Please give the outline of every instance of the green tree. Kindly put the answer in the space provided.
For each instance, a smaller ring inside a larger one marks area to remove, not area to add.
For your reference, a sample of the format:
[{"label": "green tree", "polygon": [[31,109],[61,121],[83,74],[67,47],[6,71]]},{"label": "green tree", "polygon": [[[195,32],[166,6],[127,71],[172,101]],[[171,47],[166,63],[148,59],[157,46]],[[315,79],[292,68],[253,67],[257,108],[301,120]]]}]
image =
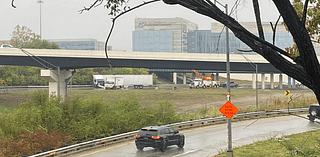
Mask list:
[{"label": "green tree", "polygon": [[33,33],[31,29],[25,26],[23,26],[17,25],[14,29],[13,34],[12,32],[12,37],[10,41],[11,45],[15,46],[16,47],[26,48],[41,49],[59,49],[59,47],[58,45],[54,43],[50,43],[45,40],[40,40],[40,36],[34,33]]},{"label": "green tree", "polygon": [[148,69],[142,68],[111,68],[113,69],[104,70],[100,73],[103,75],[145,75],[149,74]]},{"label": "green tree", "polygon": [[88,85],[92,84],[92,80],[93,76],[95,73],[94,73],[92,68],[85,68],[81,69],[77,69],[72,79],[72,84],[77,85]]},{"label": "green tree", "polygon": [[0,67],[0,75],[1,81],[0,86],[13,86],[32,85],[45,85],[49,84],[44,80],[44,78],[40,76],[40,72],[41,68],[36,67],[24,66],[3,66],[5,67]]},{"label": "green tree", "polygon": [[24,48],[39,49],[59,49],[59,45],[58,45],[54,43],[51,43],[47,42],[49,41],[36,39],[31,42],[27,42],[23,47]]}]

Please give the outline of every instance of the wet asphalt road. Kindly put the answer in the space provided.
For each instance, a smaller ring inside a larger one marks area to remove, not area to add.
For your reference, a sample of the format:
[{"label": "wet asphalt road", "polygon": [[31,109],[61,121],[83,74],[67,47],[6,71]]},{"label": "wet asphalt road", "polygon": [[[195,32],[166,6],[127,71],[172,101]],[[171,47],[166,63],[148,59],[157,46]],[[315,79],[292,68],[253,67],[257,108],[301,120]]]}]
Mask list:
[{"label": "wet asphalt road", "polygon": [[[162,152],[153,148],[146,148],[142,151],[138,151],[135,146],[134,141],[132,141],[113,146],[95,150],[91,152],[87,152],[79,155],[83,157],[181,157],[179,156],[188,157],[210,157],[219,153],[219,151],[227,149],[227,124],[222,124],[220,125],[216,125],[190,130],[180,131],[186,135],[186,142],[185,147],[181,149],[176,146],[169,146],[165,152]],[[318,129],[320,129],[320,124],[309,122],[308,120],[294,116],[288,116],[284,117],[280,117],[264,119],[260,119],[255,122],[254,120],[239,122],[232,122],[232,131],[233,147],[249,144],[254,142],[268,139],[272,137],[293,134]]]}]

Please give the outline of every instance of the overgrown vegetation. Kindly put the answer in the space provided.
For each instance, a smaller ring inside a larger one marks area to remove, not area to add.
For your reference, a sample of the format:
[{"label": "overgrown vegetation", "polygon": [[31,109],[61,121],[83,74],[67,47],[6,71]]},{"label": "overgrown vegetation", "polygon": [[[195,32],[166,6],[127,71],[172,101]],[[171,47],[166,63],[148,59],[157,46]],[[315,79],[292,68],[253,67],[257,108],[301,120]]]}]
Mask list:
[{"label": "overgrown vegetation", "polygon": [[[59,135],[55,137],[56,142],[67,144],[71,144],[69,138],[73,138],[73,143],[81,141],[85,141],[135,130],[148,125],[162,125],[181,121],[190,117],[176,114],[173,108],[171,101],[165,100],[160,101],[152,107],[147,107],[143,108],[136,97],[130,96],[120,99],[113,104],[96,97],[81,98],[77,97],[68,98],[65,102],[61,102],[59,98],[48,98],[48,91],[39,90],[32,94],[32,100],[20,104],[20,106],[11,111],[6,108],[0,117],[0,143],[1,147],[0,152],[6,156],[23,155],[30,155],[36,151],[48,150],[48,148],[52,149],[60,147],[62,145],[54,145],[50,143],[40,142],[46,139],[51,139],[52,134],[58,134],[54,131],[59,131]],[[36,140],[31,137],[38,137]],[[26,154],[27,151],[31,153]]]},{"label": "overgrown vegetation", "polygon": [[[0,67],[0,86],[17,86],[44,85],[48,85],[48,83],[44,78],[40,76],[40,70],[44,68],[42,68],[26,66],[3,66],[5,67]],[[77,69],[72,79],[72,84],[75,85],[91,85],[92,83],[92,79],[93,75],[98,74],[93,71],[93,68],[85,68],[81,69]],[[149,73],[148,69],[140,68],[114,68],[111,70],[106,70],[102,71],[102,74],[116,74],[137,75],[144,75]],[[153,84],[157,84],[158,80],[156,75],[154,73],[153,75]]]},{"label": "overgrown vegetation", "polygon": [[[265,141],[261,141],[251,144],[239,147],[233,149],[233,154],[235,157],[250,156],[284,156],[313,157],[319,156],[320,152],[320,130],[309,131],[309,132],[290,135],[279,138],[273,137]],[[223,152],[218,155],[214,156],[217,157],[226,156],[226,152]]]},{"label": "overgrown vegetation", "polygon": [[[194,120],[204,118],[222,116],[217,107],[209,106],[201,107],[193,112],[176,112],[174,106],[175,101],[182,102],[178,98],[190,100],[206,100],[201,97],[205,93],[214,99],[225,98],[225,89],[216,89],[214,90],[189,90],[133,90],[73,91],[69,93],[67,99],[62,102],[57,97],[48,99],[48,91],[37,91],[32,93],[30,100],[22,103],[16,108],[8,109],[6,105],[2,104],[0,115],[0,143],[5,149],[0,150],[0,156],[9,153],[19,155],[23,155],[27,152],[39,152],[82,141],[84,141],[136,130],[143,126],[156,125],[161,125],[183,121]],[[264,110],[283,109],[287,108],[288,100],[279,98],[272,101],[272,104],[265,107],[260,102],[260,109]],[[290,102],[290,108],[303,107],[316,102],[316,98],[308,98],[300,97]],[[38,142],[42,139],[48,139],[52,138],[50,134],[56,131],[60,133],[55,140],[60,141],[61,145],[59,146],[47,143],[38,143],[35,140],[27,140],[37,136]],[[245,95],[255,95],[249,90],[234,89],[233,97],[242,97]],[[256,111],[255,107],[246,109],[241,109],[239,113]],[[41,136],[37,135],[41,132]],[[30,147],[30,144],[35,146]]]}]

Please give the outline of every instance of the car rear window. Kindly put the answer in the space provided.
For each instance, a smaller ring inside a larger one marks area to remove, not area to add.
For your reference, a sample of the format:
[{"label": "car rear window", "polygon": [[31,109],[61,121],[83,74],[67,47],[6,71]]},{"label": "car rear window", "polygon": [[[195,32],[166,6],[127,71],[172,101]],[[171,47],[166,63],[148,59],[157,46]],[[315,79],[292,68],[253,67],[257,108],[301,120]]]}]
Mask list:
[{"label": "car rear window", "polygon": [[145,136],[143,135],[149,135],[153,136],[157,135],[157,130],[147,129],[142,129],[139,131],[139,135]]}]

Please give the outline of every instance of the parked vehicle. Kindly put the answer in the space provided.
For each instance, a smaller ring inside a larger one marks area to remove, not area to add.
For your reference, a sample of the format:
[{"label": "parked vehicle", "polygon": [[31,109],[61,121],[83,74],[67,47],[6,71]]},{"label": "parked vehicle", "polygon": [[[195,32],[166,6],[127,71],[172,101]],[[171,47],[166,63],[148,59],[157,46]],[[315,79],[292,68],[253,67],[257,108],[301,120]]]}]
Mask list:
[{"label": "parked vehicle", "polygon": [[219,87],[219,82],[217,81],[212,81],[200,79],[194,79],[189,85],[189,87],[190,89],[195,88],[206,88]]},{"label": "parked vehicle", "polygon": [[119,89],[124,88],[124,78],[122,77],[107,77],[105,82],[104,87],[106,89]]},{"label": "parked vehicle", "polygon": [[315,122],[313,121],[317,118],[320,119],[320,108],[319,104],[312,104],[314,105],[310,105],[309,108],[309,115],[306,116],[308,116],[310,121]]},{"label": "parked vehicle", "polygon": [[95,87],[104,88],[105,80],[105,78],[101,75],[93,75],[93,87]]},{"label": "parked vehicle", "polygon": [[[93,83],[94,87],[97,87],[107,89],[116,89],[132,87],[136,89],[141,89],[144,87],[153,85],[153,75],[93,75]],[[100,81],[100,86],[99,84]]]},{"label": "parked vehicle", "polygon": [[200,74],[200,73],[193,69],[193,72],[199,77],[198,79],[194,79],[189,85],[190,90],[192,88],[210,88],[217,87],[221,84],[217,81],[212,81],[212,78],[211,77],[207,77],[203,75]]},{"label": "parked vehicle", "polygon": [[2,44],[0,47],[1,48],[13,48],[15,47],[9,44]]},{"label": "parked vehicle", "polygon": [[136,139],[135,140],[136,147],[139,151],[144,149],[144,147],[149,147],[158,148],[159,150],[164,152],[166,150],[167,146],[176,145],[180,148],[183,148],[185,143],[185,136],[177,131],[170,127],[164,126],[149,126],[140,129],[137,135],[135,135]]},{"label": "parked vehicle", "polygon": [[[231,88],[234,87],[236,88],[239,87],[239,84],[234,82],[230,82],[230,86]],[[220,86],[226,88],[227,86],[227,82],[224,83]]]}]

